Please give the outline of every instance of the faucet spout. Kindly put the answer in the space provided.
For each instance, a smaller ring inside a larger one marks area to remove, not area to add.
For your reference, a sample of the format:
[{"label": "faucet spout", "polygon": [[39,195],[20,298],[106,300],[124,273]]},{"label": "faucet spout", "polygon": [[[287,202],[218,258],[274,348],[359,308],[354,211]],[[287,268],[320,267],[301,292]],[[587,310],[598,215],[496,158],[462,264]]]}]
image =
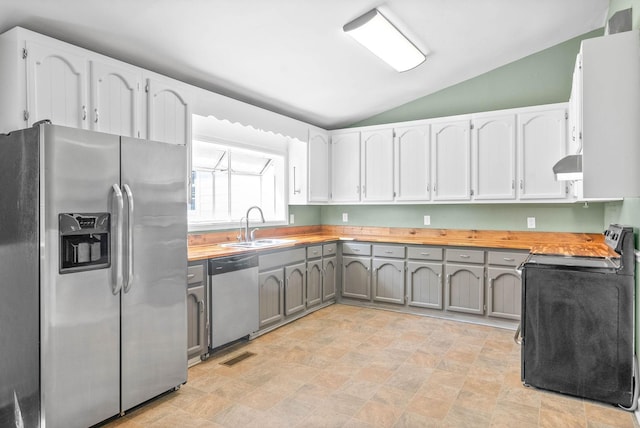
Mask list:
[{"label": "faucet spout", "polygon": [[249,233],[249,216],[251,211],[255,209],[257,209],[260,215],[260,216],[262,223],[265,223],[265,221],[263,213],[260,207],[258,206],[252,206],[247,210],[246,214],[245,235],[245,240],[246,242],[253,241],[254,239],[254,235]]}]

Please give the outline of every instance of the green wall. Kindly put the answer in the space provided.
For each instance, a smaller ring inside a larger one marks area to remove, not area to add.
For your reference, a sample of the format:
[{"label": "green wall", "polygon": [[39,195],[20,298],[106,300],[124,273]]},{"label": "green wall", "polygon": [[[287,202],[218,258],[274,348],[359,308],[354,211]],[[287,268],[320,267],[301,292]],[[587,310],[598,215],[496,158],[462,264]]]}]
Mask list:
[{"label": "green wall", "polygon": [[351,126],[364,126],[462,114],[569,101],[572,76],[576,56],[579,50],[581,40],[601,36],[604,29],[599,29],[559,44],[458,84],[400,106],[357,123]]}]

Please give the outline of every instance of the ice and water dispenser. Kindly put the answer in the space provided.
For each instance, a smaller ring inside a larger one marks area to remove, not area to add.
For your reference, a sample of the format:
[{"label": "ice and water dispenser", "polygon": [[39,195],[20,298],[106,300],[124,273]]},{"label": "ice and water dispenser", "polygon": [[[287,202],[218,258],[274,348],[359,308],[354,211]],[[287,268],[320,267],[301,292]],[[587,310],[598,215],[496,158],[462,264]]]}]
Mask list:
[{"label": "ice and water dispenser", "polygon": [[60,264],[59,269],[62,274],[110,267],[110,213],[61,213],[59,217],[60,255]]}]

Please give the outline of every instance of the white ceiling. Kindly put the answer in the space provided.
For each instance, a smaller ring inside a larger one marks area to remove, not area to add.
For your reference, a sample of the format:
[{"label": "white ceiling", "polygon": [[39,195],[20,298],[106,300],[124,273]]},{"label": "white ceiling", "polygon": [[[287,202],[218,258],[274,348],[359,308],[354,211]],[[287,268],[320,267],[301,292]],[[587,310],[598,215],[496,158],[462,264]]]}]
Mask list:
[{"label": "white ceiling", "polygon": [[[382,3],[370,0],[3,0],[0,4],[0,32],[21,26],[261,107],[329,129],[345,126],[447,87],[592,30],[604,26],[609,0],[388,0]],[[343,33],[341,26],[376,6],[429,55],[426,62],[411,71],[397,73]]]}]

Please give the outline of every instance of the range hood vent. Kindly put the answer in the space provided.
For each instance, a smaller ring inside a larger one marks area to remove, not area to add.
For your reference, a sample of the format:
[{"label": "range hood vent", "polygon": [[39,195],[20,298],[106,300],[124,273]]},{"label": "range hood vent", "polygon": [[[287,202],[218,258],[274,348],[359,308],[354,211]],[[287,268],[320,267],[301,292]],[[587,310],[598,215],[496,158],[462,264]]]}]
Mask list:
[{"label": "range hood vent", "polygon": [[583,176],[582,169],[582,155],[568,155],[560,160],[553,166],[553,170],[555,177],[557,181],[582,180]]}]

